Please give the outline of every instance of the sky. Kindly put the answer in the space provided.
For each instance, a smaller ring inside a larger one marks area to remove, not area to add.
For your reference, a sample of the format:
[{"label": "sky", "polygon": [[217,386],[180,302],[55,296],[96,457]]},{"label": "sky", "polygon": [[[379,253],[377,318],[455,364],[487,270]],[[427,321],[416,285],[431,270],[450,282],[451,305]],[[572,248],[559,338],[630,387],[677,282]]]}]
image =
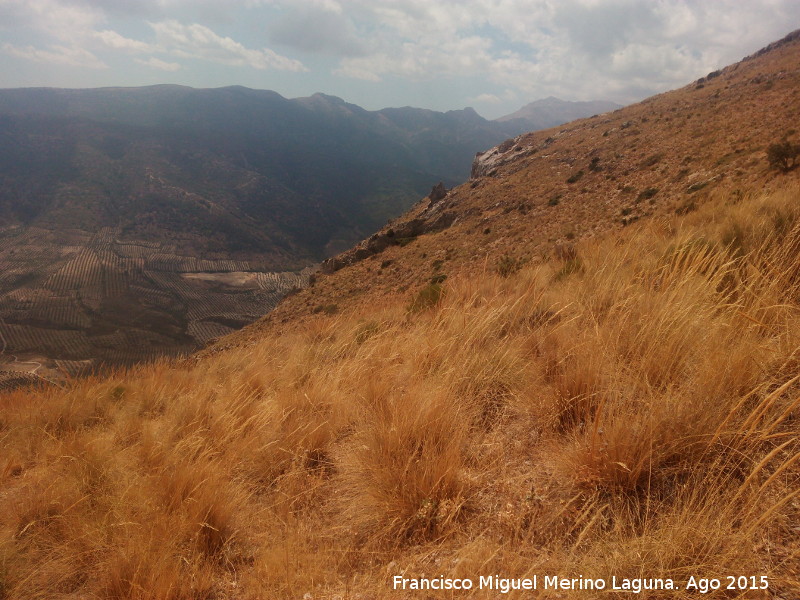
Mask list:
[{"label": "sky", "polygon": [[513,112],[533,100],[554,96],[567,100],[612,100],[624,105],[688,83],[716,69],[736,61],[800,27],[800,0],[167,0],[0,0],[0,88],[49,86],[75,88],[172,83],[204,88],[234,85],[273,90],[289,98],[324,92],[373,110],[391,106],[413,106],[445,111],[470,106],[489,119]]}]

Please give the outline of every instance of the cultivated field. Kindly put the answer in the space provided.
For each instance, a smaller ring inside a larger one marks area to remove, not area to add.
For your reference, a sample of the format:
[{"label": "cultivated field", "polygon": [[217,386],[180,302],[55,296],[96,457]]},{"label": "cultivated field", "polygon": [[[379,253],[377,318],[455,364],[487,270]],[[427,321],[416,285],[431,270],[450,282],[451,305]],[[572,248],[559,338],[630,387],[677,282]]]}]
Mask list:
[{"label": "cultivated field", "polygon": [[[12,227],[0,230],[0,348],[6,360],[0,362],[0,373],[31,373],[51,379],[83,373],[94,367],[128,364],[161,356],[172,356],[192,351],[213,339],[231,332],[270,311],[289,290],[307,285],[309,273],[276,273],[263,271],[265,265],[238,260],[212,260],[178,254],[170,245],[119,239],[120,231],[107,227],[94,234],[75,230],[57,234],[45,229]],[[22,355],[34,355],[38,360],[24,361]]]}]

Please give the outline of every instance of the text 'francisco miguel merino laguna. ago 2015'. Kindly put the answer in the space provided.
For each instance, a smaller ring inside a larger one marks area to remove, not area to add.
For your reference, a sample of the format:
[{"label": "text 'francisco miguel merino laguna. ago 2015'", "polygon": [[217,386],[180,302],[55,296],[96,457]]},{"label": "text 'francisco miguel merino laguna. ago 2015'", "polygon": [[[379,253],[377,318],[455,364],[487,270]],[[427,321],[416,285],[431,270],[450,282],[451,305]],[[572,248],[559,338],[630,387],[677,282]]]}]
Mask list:
[{"label": "text 'francisco miguel merino laguna. ago 2015'", "polygon": [[716,578],[691,577],[685,581],[676,583],[674,580],[666,578],[627,578],[615,576],[608,578],[568,578],[546,575],[533,575],[529,578],[505,578],[498,575],[481,576],[477,579],[469,578],[455,579],[441,576],[432,578],[408,578],[396,574],[392,579],[393,590],[494,590],[504,594],[516,590],[582,590],[591,591],[616,590],[637,593],[652,590],[672,590],[689,589],[704,593],[722,588],[736,590],[768,590],[769,584],[766,576],[757,577],[751,576]]}]

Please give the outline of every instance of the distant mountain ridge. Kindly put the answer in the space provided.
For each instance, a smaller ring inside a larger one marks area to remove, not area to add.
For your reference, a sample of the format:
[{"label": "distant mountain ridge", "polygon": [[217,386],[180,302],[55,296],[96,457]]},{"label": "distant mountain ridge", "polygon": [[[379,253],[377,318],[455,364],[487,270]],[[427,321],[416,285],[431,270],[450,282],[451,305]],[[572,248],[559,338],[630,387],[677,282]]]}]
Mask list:
[{"label": "distant mountain ridge", "polygon": [[[116,225],[137,238],[172,239],[189,250],[274,260],[277,268],[289,268],[318,259],[363,237],[408,207],[439,180],[450,186],[467,179],[473,155],[540,123],[550,123],[569,107],[571,115],[597,109],[593,103],[544,103],[541,116],[529,104],[523,117],[488,121],[470,108],[445,112],[407,107],[369,111],[334,96],[322,94],[290,100],[273,91],[244,88],[195,89],[171,84],[137,88],[107,88],[78,90],[43,88],[0,90],[0,135],[4,141],[0,162],[0,224],[40,224],[49,229],[62,222],[93,229]],[[178,223],[173,215],[178,197],[195,197],[191,202],[179,202],[178,212],[189,217]]]},{"label": "distant mountain ridge", "polygon": [[591,101],[567,101],[552,96],[529,103],[515,112],[496,119],[496,122],[510,124],[517,122],[520,132],[531,131],[553,127],[578,119],[608,112],[621,108],[622,105],[612,102],[599,100]]},{"label": "distant mountain ridge", "polygon": [[[0,163],[0,224],[43,225],[49,229],[63,223],[92,229],[121,225],[124,232],[141,239],[172,240],[189,251],[274,260],[277,268],[288,268],[323,258],[328,244],[348,244],[366,235],[408,207],[440,179],[451,185],[465,179],[474,153],[506,138],[507,132],[471,111],[465,119],[457,111],[442,113],[408,108],[373,112],[324,94],[289,101],[275,92],[243,88],[197,89],[167,85],[142,88],[108,88],[88,90],[28,89],[0,91],[0,135],[4,141]],[[175,209],[187,219],[174,219]]]}]

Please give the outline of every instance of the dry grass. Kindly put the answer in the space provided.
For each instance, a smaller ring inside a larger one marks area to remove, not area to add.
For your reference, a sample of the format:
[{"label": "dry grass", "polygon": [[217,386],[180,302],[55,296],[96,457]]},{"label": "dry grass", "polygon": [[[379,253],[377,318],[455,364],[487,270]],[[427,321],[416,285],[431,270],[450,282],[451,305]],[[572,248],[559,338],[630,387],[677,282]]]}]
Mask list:
[{"label": "dry grass", "polygon": [[[796,189],[769,196],[712,202],[684,218],[656,222],[611,239],[579,245],[571,267],[558,261],[526,266],[505,278],[487,269],[482,278],[448,280],[437,303],[409,313],[407,300],[372,314],[319,316],[302,334],[272,336],[181,369],[161,364],[99,380],[78,381],[68,390],[0,396],[0,598],[198,598],[401,597],[389,588],[392,574],[468,577],[497,573],[511,578],[539,573],[594,577],[671,577],[682,582],[691,575],[770,575],[772,590],[789,598],[798,591],[798,535],[791,525],[798,516],[800,328],[800,198]],[[663,592],[642,592],[641,598],[663,598]],[[588,597],[584,591],[568,592],[561,597]]]}]

